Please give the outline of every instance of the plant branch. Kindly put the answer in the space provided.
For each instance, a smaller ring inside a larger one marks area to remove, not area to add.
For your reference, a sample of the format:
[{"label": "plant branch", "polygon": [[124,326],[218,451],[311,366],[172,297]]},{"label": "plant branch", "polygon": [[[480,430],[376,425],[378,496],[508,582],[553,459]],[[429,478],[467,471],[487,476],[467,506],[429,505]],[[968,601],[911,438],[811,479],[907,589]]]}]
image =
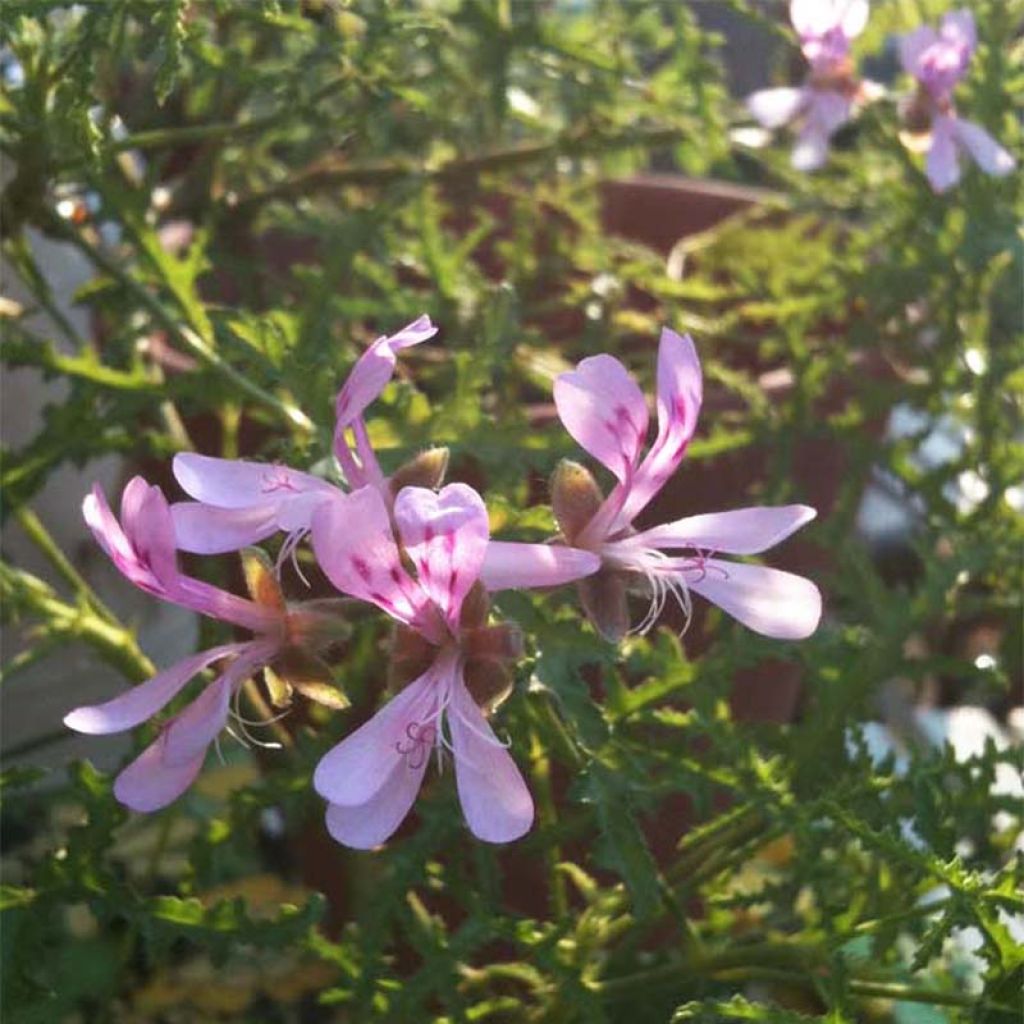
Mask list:
[{"label": "plant branch", "polygon": [[684,139],[685,132],[680,126],[636,129],[609,135],[595,128],[565,134],[546,142],[520,144],[479,154],[451,158],[433,166],[411,160],[395,160],[361,164],[328,164],[315,167],[239,199],[233,207],[233,212],[241,216],[251,216],[265,203],[276,200],[286,200],[347,186],[383,186],[406,180],[419,180],[423,182],[446,182],[474,176],[487,172],[509,170],[559,156],[583,156],[637,147],[652,148],[674,144]]},{"label": "plant branch", "polygon": [[264,389],[233,367],[196,331],[169,314],[157,297],[147,290],[144,285],[122,269],[99,248],[91,243],[79,232],[72,230],[55,215],[46,219],[46,226],[55,233],[75,245],[102,271],[114,279],[142,305],[165,330],[205,365],[241,391],[286,419],[291,426],[309,434],[315,429],[312,421],[297,407]]}]

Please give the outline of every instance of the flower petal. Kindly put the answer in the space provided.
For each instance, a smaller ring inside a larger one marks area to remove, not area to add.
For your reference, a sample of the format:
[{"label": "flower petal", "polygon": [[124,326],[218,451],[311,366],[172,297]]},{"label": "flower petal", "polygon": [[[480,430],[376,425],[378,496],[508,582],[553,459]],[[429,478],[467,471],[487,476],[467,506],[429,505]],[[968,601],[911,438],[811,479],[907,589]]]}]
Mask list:
[{"label": "flower petal", "polygon": [[800,36],[812,37],[823,36],[831,30],[839,29],[847,39],[853,38],[861,33],[867,22],[869,14],[869,5],[867,0],[790,0],[790,21]]},{"label": "flower petal", "polygon": [[867,0],[833,0],[834,6],[838,7],[838,25],[848,39],[854,38],[860,34],[866,26],[869,16],[869,4]]},{"label": "flower petal", "polygon": [[700,594],[752,630],[767,636],[780,639],[803,639],[815,632],[821,616],[821,596],[817,587],[804,577],[768,567],[710,559],[705,559],[703,572],[696,578],[687,572],[686,584],[690,589]]},{"label": "flower petal", "polygon": [[760,90],[746,97],[746,106],[751,115],[766,129],[776,129],[786,124],[795,118],[805,103],[805,90],[800,88],[783,87]]},{"label": "flower petal", "polygon": [[229,644],[203,651],[172,666],[145,682],[102,704],[77,708],[64,717],[64,724],[70,728],[86,734],[99,735],[120,732],[137,726],[158,712],[199,672],[217,660],[237,652],[247,646],[243,644]]},{"label": "flower petal", "polygon": [[808,122],[799,135],[791,155],[791,166],[796,170],[807,173],[820,169],[827,162],[829,134],[821,129],[816,123]]},{"label": "flower petal", "polygon": [[473,834],[486,842],[503,843],[518,839],[530,829],[534,815],[533,801],[517,765],[503,745],[499,742],[460,678],[455,682],[447,715],[454,755],[457,787],[464,815]]},{"label": "flower petal", "polygon": [[999,177],[1009,174],[1016,167],[1016,162],[1010,153],[1005,149],[981,126],[969,121],[955,119],[954,128],[957,141],[967,150],[979,167],[988,174]]},{"label": "flower petal", "polygon": [[92,490],[83,500],[82,511],[84,519],[97,541],[119,570],[132,582],[145,589],[153,589],[157,584],[151,572],[141,564],[134,549],[112,511],[104,493],[98,484],[94,484]]},{"label": "flower petal", "polygon": [[167,503],[160,489],[150,485],[142,477],[135,477],[126,486],[122,495],[120,522],[115,518],[101,489],[97,484],[82,502],[83,517],[99,543],[121,573],[137,587],[157,596],[166,597],[179,580],[174,543],[173,528]]},{"label": "flower petal", "polygon": [[815,89],[812,93],[806,114],[809,125],[813,124],[815,131],[829,138],[844,124],[850,119],[852,106],[850,98],[836,91],[829,89]]},{"label": "flower petal", "polygon": [[745,555],[757,554],[774,546],[816,517],[816,512],[811,506],[797,505],[770,507],[758,506],[722,512],[696,515],[654,527],[627,539],[623,544],[662,549],[685,548]]},{"label": "flower petal", "polygon": [[428,599],[421,587],[411,578],[402,564],[398,548],[392,533],[388,511],[380,494],[374,487],[364,487],[346,496],[339,492],[319,506],[312,519],[312,542],[317,561],[331,581],[341,592],[376,605],[401,622],[412,625],[423,616]]},{"label": "flower petal", "polygon": [[604,465],[623,483],[630,476],[646,437],[648,422],[648,410],[642,393],[636,382],[619,360],[607,354],[584,358],[574,370],[560,375],[554,384],[554,400],[563,425],[578,444]]},{"label": "flower petal", "polygon": [[818,169],[825,164],[828,154],[828,144],[832,135],[851,118],[852,102],[848,97],[832,90],[817,89],[812,91],[805,113],[805,124],[797,139],[791,158],[793,168],[805,172],[810,172]]},{"label": "flower petal", "polygon": [[437,329],[432,323],[429,316],[423,315],[392,336],[383,336],[376,339],[357,361],[339,393],[336,400],[337,430],[342,430],[353,423],[380,394],[392,377],[396,362],[396,351],[425,341],[437,334]]},{"label": "flower petal", "polygon": [[[313,780],[315,790],[330,803],[350,808],[367,804],[388,784],[397,764],[404,772],[414,773],[420,759],[414,758],[410,763],[401,750],[410,740],[409,727],[422,725],[435,715],[439,698],[436,664],[388,702],[368,721],[331,750],[321,759],[315,770]],[[422,762],[429,760],[429,751],[425,751]]]},{"label": "flower petal", "polygon": [[205,751],[208,746],[220,733],[227,723],[231,698],[234,692],[233,679],[229,669],[207,686],[199,696],[182,710],[167,726],[163,758],[165,764],[172,765],[190,762]]},{"label": "flower petal", "polygon": [[272,535],[278,528],[278,507],[276,503],[249,506],[245,508],[222,508],[198,502],[180,502],[170,506],[177,546],[180,550],[198,554],[216,554],[238,550]]},{"label": "flower petal", "polygon": [[326,825],[331,836],[342,844],[357,849],[371,849],[384,843],[404,820],[417,796],[430,758],[426,756],[409,767],[403,758],[397,758],[394,766],[382,785],[366,803],[354,807],[330,804],[326,816]]},{"label": "flower petal", "polygon": [[681,462],[696,427],[702,401],[702,371],[692,338],[688,335],[680,335],[668,328],[663,328],[659,344],[657,379],[658,434],[649,453],[637,471],[633,485],[616,518],[616,523],[623,525],[629,524],[660,490]]},{"label": "flower petal", "polygon": [[162,758],[167,734],[161,734],[142,754],[122,771],[115,780],[114,795],[122,804],[135,811],[145,813],[156,811],[170,804],[188,788],[201,770],[205,757],[205,748],[193,760],[169,764]]},{"label": "flower petal", "polygon": [[600,558],[595,553],[576,548],[544,544],[490,541],[479,577],[489,591],[509,589],[556,586],[577,580],[595,573],[600,568]]},{"label": "flower petal", "polygon": [[930,26],[925,25],[899,37],[899,50],[900,60],[905,72],[915,78],[920,76],[921,68],[921,60],[926,51],[938,41],[939,36],[935,29]]},{"label": "flower petal", "polygon": [[453,631],[457,629],[463,600],[479,575],[488,545],[489,531],[487,511],[479,494],[466,484],[450,484],[437,493],[424,488],[406,487],[397,496],[394,506],[394,517],[406,552],[416,566],[419,585],[442,612]]},{"label": "flower petal", "polygon": [[973,15],[968,9],[947,12],[944,16],[940,25],[939,34],[942,40],[964,49],[968,61],[977,45],[977,34],[975,22]]},{"label": "flower petal", "polygon": [[933,121],[931,146],[926,158],[926,175],[935,192],[942,193],[956,184],[960,179],[961,174],[956,145],[956,124],[954,119],[946,116],[938,116]]},{"label": "flower petal", "polygon": [[195,500],[224,509],[245,509],[255,505],[262,505],[311,490],[330,492],[335,489],[325,480],[280,464],[216,458],[188,452],[176,454],[172,464],[175,478],[186,493]]},{"label": "flower petal", "polygon": [[174,586],[179,576],[176,553],[174,527],[168,503],[159,487],[147,484],[136,476],[129,486],[139,481],[145,490],[137,510],[122,511],[122,521],[126,534],[143,562],[149,566],[154,575],[163,586],[169,589]]},{"label": "flower petal", "polygon": [[203,693],[184,709],[167,725],[163,759],[169,765],[191,760],[202,752],[219,734],[227,722],[231,698],[240,685],[274,656],[279,645],[265,642],[252,642],[243,646],[243,651]]}]

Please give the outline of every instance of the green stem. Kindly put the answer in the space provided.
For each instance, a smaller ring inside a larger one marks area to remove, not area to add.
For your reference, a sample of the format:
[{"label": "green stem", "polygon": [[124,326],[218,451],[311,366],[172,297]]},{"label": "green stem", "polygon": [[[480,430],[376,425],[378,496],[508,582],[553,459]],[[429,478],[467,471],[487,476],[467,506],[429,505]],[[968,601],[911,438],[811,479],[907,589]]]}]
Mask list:
[{"label": "green stem", "polygon": [[22,506],[14,513],[24,532],[51,564],[58,573],[70,586],[77,597],[85,601],[100,618],[111,624],[118,622],[116,617],[99,598],[91,586],[69,561],[35,513],[28,506]]},{"label": "green stem", "polygon": [[452,158],[434,166],[410,160],[383,161],[367,164],[348,164],[322,167],[304,172],[240,199],[233,210],[241,216],[252,216],[257,208],[270,201],[291,199],[317,192],[334,190],[344,186],[382,186],[405,180],[419,179],[424,182],[451,181],[493,171],[509,170],[559,156],[581,156],[632,148],[651,148],[678,143],[685,135],[684,129],[675,127],[635,129],[615,135],[607,135],[595,130],[567,133],[547,142],[521,144],[480,154]]},{"label": "green stem", "polygon": [[[550,761],[536,731],[532,730],[532,772],[539,819],[543,825],[554,826],[558,820],[550,777]],[[549,881],[549,889],[552,913],[555,920],[563,920],[568,916],[569,908],[565,879],[557,867],[562,859],[561,847],[556,841],[544,846],[544,855]]]},{"label": "green stem", "polygon": [[[820,962],[818,950],[807,946],[760,944],[693,958],[687,963],[668,964],[601,982],[590,982],[591,989],[609,1001],[635,997],[652,988],[712,978],[733,981],[761,980],[811,985],[827,966]],[[853,977],[847,982],[850,993],[861,997],[974,1008],[982,1002],[971,995],[894,982],[884,982]]]},{"label": "green stem", "polygon": [[47,584],[28,573],[0,564],[0,589],[6,601],[19,610],[26,610],[43,621],[44,639],[48,640],[56,635],[79,640],[92,646],[102,658],[134,682],[141,682],[155,674],[155,667],[138,646],[132,633],[118,622],[101,617],[84,605],[74,606],[59,599]]},{"label": "green stem", "polygon": [[322,100],[350,83],[353,76],[349,75],[329,82],[313,93],[307,100],[291,105],[286,109],[244,121],[229,121],[159,128],[136,132],[110,142],[109,149],[115,153],[130,151],[180,147],[197,143],[240,138],[261,133],[280,124],[291,124],[304,113],[311,114],[314,107]]},{"label": "green stem", "polygon": [[[937,1005],[959,1006],[968,1008],[982,1005],[984,1001],[967,994],[946,991],[945,992],[893,982],[882,982],[854,979],[848,981],[851,992],[865,997],[880,998],[896,1001],[926,1003]],[[1002,1009],[994,1004],[984,1003],[984,1005]]]}]

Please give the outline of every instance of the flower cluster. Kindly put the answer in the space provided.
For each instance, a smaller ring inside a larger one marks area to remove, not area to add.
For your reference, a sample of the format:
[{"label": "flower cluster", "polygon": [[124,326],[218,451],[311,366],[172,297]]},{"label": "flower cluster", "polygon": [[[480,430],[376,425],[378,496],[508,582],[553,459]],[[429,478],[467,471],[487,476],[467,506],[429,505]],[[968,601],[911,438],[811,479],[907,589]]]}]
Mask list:
[{"label": "flower cluster", "polygon": [[[363,413],[391,380],[400,349],[429,340],[437,331],[425,315],[391,337],[379,337],[359,359],[337,397],[334,451],[345,488],[287,466],[178,454],[173,467],[177,481],[192,500],[170,505],[159,489],[136,477],[125,488],[118,521],[98,487],[84,501],[85,520],[119,571],[141,590],[249,632],[252,638],[211,648],[184,660],[106,704],[75,709],[64,719],[69,727],[92,735],[127,731],[159,713],[200,672],[219,663],[220,673],[197,697],[163,724],[156,740],[116,778],[115,796],[130,809],[153,812],[184,793],[200,771],[208,748],[226,727],[241,739],[255,741],[239,706],[240,688],[262,671],[271,705],[286,710],[295,694],[339,709],[348,703],[322,657],[346,634],[346,601],[374,604],[396,622],[390,662],[396,695],[319,761],[313,785],[327,803],[327,828],[338,841],[356,848],[373,848],[392,835],[413,804],[431,759],[452,756],[459,799],[471,831],[486,842],[508,842],[524,834],[533,822],[533,802],[515,761],[488,721],[512,688],[510,668],[523,651],[522,637],[514,624],[492,621],[490,592],[577,583],[583,607],[598,632],[615,643],[630,630],[628,594],[644,593],[649,609],[633,629],[652,627],[671,595],[689,616],[691,593],[698,593],[750,628],[773,638],[800,639],[815,631],[822,610],[814,583],[781,570],[716,557],[757,554],[775,545],[815,516],[807,506],[757,507],[694,516],[637,531],[632,524],[678,467],[696,427],[702,394],[701,369],[692,340],[664,329],[657,364],[657,433],[644,457],[650,416],[644,395],[625,367],[609,354],[586,358],[555,382],[555,406],[568,433],[616,479],[606,498],[585,466],[565,460],[554,473],[551,505],[561,533],[546,544],[493,541],[484,500],[462,482],[443,485],[447,450],[431,448],[386,477],[370,444]],[[280,589],[280,568],[308,537],[318,564],[340,597],[288,602]],[[240,551],[250,597],[235,596],[180,571],[177,552],[206,554]],[[275,564],[251,545],[283,532]]]},{"label": "flower cluster", "polygon": [[[863,105],[884,95],[880,85],[859,78],[850,55],[851,42],[862,32],[869,18],[868,0],[790,0],[790,19],[799,37],[802,52],[809,65],[809,74],[801,88],[783,87],[757,91],[747,98],[747,109],[764,128],[773,129],[792,123],[799,129],[791,163],[798,170],[811,171],[825,164],[829,140]],[[937,30],[926,25],[900,38],[900,57],[904,71],[917,81],[916,91],[900,103],[905,128],[900,137],[909,150],[926,154],[925,173],[935,192],[943,192],[957,183],[960,177],[959,155],[964,152],[986,173],[1003,177],[1015,167],[1015,160],[982,127],[957,115],[951,96],[956,85],[965,77],[978,42],[973,17],[969,10],[947,13]]]}]

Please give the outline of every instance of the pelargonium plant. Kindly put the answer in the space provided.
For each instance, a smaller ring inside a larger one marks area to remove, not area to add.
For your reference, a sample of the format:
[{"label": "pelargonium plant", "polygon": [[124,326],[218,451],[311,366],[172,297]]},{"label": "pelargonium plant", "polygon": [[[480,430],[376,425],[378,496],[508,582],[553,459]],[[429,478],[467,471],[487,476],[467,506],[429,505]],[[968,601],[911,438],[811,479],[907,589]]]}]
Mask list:
[{"label": "pelargonium plant", "polygon": [[905,132],[902,137],[911,151],[926,152],[926,174],[935,192],[943,192],[954,186],[961,178],[960,155],[969,156],[984,173],[999,177],[1009,174],[1016,165],[1015,159],[981,125],[959,116],[953,101],[953,91],[966,75],[977,45],[977,35],[974,17],[968,9],[946,13],[937,29],[925,24],[900,39],[900,56],[904,71],[917,81],[917,91],[904,105]]},{"label": "pelargonium plant", "polygon": [[[376,606],[397,622],[392,658],[406,674],[395,697],[320,760],[313,785],[328,802],[327,827],[333,838],[355,848],[372,848],[386,841],[409,811],[434,754],[440,767],[450,753],[465,819],[478,839],[499,843],[521,838],[534,821],[532,797],[509,751],[487,721],[510,690],[506,665],[522,653],[522,639],[514,625],[490,623],[488,592],[514,587],[553,587],[576,582],[584,609],[602,637],[617,643],[630,631],[628,592],[641,590],[649,604],[636,629],[654,626],[671,594],[689,616],[691,590],[711,600],[748,627],[767,636],[801,640],[815,631],[821,614],[821,596],[812,581],[780,570],[717,558],[715,554],[752,555],[774,546],[815,517],[809,506],[755,507],[695,516],[637,531],[632,523],[677,469],[697,426],[703,379],[693,340],[665,328],[658,349],[657,436],[643,459],[649,418],[645,397],[625,367],[611,355],[589,356],[554,382],[557,410],[570,435],[613,474],[617,484],[605,499],[589,470],[569,461],[557,468],[552,485],[553,511],[562,535],[551,545],[491,540],[484,499],[465,483],[440,487],[446,459],[428,450],[387,479],[373,451],[362,414],[391,378],[399,349],[428,340],[437,331],[425,316],[394,335],[380,337],[360,358],[337,396],[334,452],[348,491],[292,467],[178,454],[174,474],[193,501],[169,505],[160,490],[136,477],[123,492],[119,524],[98,487],[85,499],[83,512],[98,541],[123,575],[145,592],[252,632],[253,639],[200,652],[103,705],[77,708],[64,718],[70,728],[93,735],[128,730],[158,714],[199,672],[220,661],[225,669],[191,704],[164,723],[156,740],[119,775],[113,791],[120,801],[137,812],[158,810],[182,795],[200,772],[208,747],[226,727],[245,742],[260,724],[244,717],[236,703],[242,684],[264,669],[271,706],[281,686],[335,708],[346,703],[318,655],[347,628],[340,599],[286,602],[279,584],[281,566],[310,534],[316,561],[340,595]],[[215,553],[241,549],[250,598],[240,598],[180,572],[176,552]],[[275,563],[250,545],[280,531],[287,533]]]},{"label": "pelargonium plant", "polygon": [[747,98],[747,108],[764,129],[775,129],[794,122],[798,129],[797,139],[792,154],[792,165],[796,170],[811,171],[820,168],[827,161],[829,140],[867,102],[878,97],[879,89],[875,84],[858,78],[850,54],[851,41],[864,30],[869,14],[868,0],[790,0],[790,19],[799,39],[801,51],[810,68],[805,82],[801,87],[779,87],[757,91]]}]

